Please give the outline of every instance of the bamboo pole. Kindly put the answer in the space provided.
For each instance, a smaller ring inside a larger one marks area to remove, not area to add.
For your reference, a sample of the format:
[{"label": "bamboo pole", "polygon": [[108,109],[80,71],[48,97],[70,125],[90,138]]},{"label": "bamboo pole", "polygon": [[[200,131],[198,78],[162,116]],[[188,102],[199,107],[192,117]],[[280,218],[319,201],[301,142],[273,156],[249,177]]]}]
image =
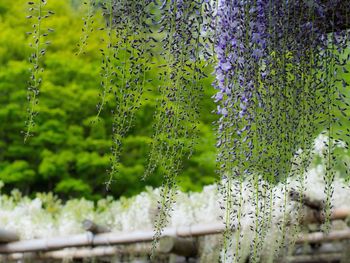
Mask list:
[{"label": "bamboo pole", "polygon": [[[321,254],[310,255],[306,255],[290,256],[284,261],[282,262],[289,263],[331,263],[340,262],[340,261],[342,258],[342,253],[333,253],[327,254],[319,253]],[[345,261],[343,262],[347,262],[349,261]]]},{"label": "bamboo pole", "polygon": [[41,239],[23,240],[0,245],[0,253],[30,252],[41,251],[55,250],[64,248],[68,247],[85,246],[89,246],[94,244],[92,242],[93,238],[93,234],[89,232],[85,234],[74,235],[63,237]]},{"label": "bamboo pole", "polygon": [[[12,260],[19,260],[23,259],[28,260],[41,259],[39,260],[50,259],[55,259],[57,260],[66,258],[73,259],[93,258],[100,257],[109,257],[117,255],[148,255],[152,248],[152,243],[145,243],[143,244],[120,246],[100,246],[96,247],[68,248],[60,250],[44,252],[27,252],[10,254],[0,257],[0,262]],[[170,237],[161,238],[160,243],[157,249],[157,253],[166,254],[172,253],[178,255],[188,257],[195,257],[197,254],[197,247],[195,241],[191,239],[187,239]]]},{"label": "bamboo pole", "polygon": [[[0,253],[9,254],[7,253],[27,252],[46,251],[63,249],[63,248],[87,246],[115,245],[122,244],[130,244],[142,242],[149,242],[153,240],[154,234],[153,230],[146,231],[137,231],[129,233],[103,233],[94,235],[90,232],[83,234],[75,235],[64,237],[49,238],[18,241],[0,245]],[[165,228],[163,232],[162,236],[185,237],[190,237],[215,234],[220,233],[224,230],[224,223],[218,223],[190,226],[184,226],[176,228]]]},{"label": "bamboo pole", "polygon": [[105,247],[85,248],[63,250],[47,252],[45,254],[41,255],[42,258],[55,259],[72,258],[70,259],[86,258],[90,258],[106,256],[113,256],[117,254],[118,253],[119,255],[121,251],[122,250],[115,247],[103,246]]},{"label": "bamboo pole", "polygon": [[[6,244],[0,244],[0,253],[7,254],[16,253],[59,250],[64,248],[90,246],[98,246],[113,245],[130,244],[142,242],[148,242],[153,241],[154,233],[151,229],[147,231],[137,231],[129,233],[110,233],[112,232],[94,234],[90,232],[83,234],[61,237],[26,240],[10,242]],[[183,226],[175,228],[165,228],[163,232],[162,237],[170,236],[179,238],[192,237],[217,234],[221,233],[225,228],[223,223],[218,222],[211,224],[205,224],[190,226]],[[315,242],[313,243],[328,241],[350,239],[350,230],[332,232],[328,235],[321,232],[300,236],[296,243],[310,242]],[[344,219],[350,215],[350,209],[341,208],[343,209],[336,209],[332,212],[331,219]],[[320,218],[314,214],[306,216],[306,223],[319,222]]]},{"label": "bamboo pole", "polygon": [[[129,233],[102,233],[94,235],[90,232],[83,234],[75,235],[64,237],[49,238],[17,241],[0,245],[0,253],[32,252],[41,251],[59,250],[64,248],[88,246],[96,246],[128,244],[143,242],[148,242],[153,241],[154,233],[151,229],[147,231],[137,231]],[[217,222],[218,223],[190,226],[183,226],[176,228],[165,228],[163,232],[162,237],[168,236],[173,237],[179,237],[179,238],[218,234],[224,230],[224,224]],[[313,243],[328,241],[350,239],[350,230],[344,230],[340,231],[336,231],[326,234],[319,232],[298,237],[297,243],[310,242],[315,242]],[[349,211],[345,209],[342,209],[333,211],[332,219],[344,219],[349,215]]]},{"label": "bamboo pole", "polygon": [[[325,220],[325,216],[323,212],[324,211],[320,211],[312,210],[311,209],[306,211],[306,214],[303,219],[303,224],[318,223],[323,223]],[[333,210],[331,214],[330,220],[344,220],[348,217],[350,216],[350,209],[348,208],[339,208],[334,210]]]},{"label": "bamboo pole", "polygon": [[[0,262],[4,262],[20,260],[45,260],[49,259],[60,260],[67,258],[72,259],[83,259],[101,257],[111,257],[117,255],[148,255],[151,250],[152,246],[150,243],[146,243],[136,245],[122,246],[117,247],[115,246],[102,246],[89,248],[89,247],[76,248],[71,248],[53,251],[34,253],[36,252],[20,253],[16,253],[5,255],[0,258]],[[314,251],[310,251],[305,254],[292,256],[288,257],[287,262],[305,262],[301,260],[314,260],[313,262],[320,262],[312,255],[321,255],[321,258],[328,258],[323,255],[335,254],[340,253],[343,249],[338,242],[336,245],[328,243],[318,248]],[[165,245],[160,245],[157,252],[162,253],[171,253],[188,257],[192,257],[196,256],[195,254],[187,255],[173,250],[173,246],[170,241],[171,246]],[[181,242],[184,240],[178,239],[176,240]],[[195,242],[190,245],[193,246]],[[164,237],[167,239],[170,237]]]},{"label": "bamboo pole", "polygon": [[14,253],[0,256],[0,262],[6,262],[10,260],[14,261],[23,259],[26,260],[32,260],[36,259],[41,260],[50,259],[61,260],[66,258],[73,259],[95,258],[98,257],[111,257],[117,255],[148,255],[152,248],[152,244],[148,243],[143,245],[135,246],[121,246],[123,247],[109,246],[87,247],[77,248],[77,247],[45,252],[28,252]]},{"label": "bamboo pole", "polygon": [[[4,261],[25,259],[29,260],[40,259],[42,260],[47,259],[55,259],[57,260],[66,258],[75,259],[103,257],[108,257],[118,255],[148,255],[152,248],[152,243],[145,243],[143,244],[120,246],[109,246],[87,247],[77,248],[77,247],[45,252],[26,252],[10,254],[0,257],[0,262]],[[168,237],[164,237],[160,239],[159,245],[156,251],[161,254],[170,254],[170,253],[186,257],[196,257],[198,250],[195,240],[191,239]]]},{"label": "bamboo pole", "polygon": [[333,231],[327,234],[328,233],[319,232],[315,232],[313,233],[300,235],[298,239],[297,238],[296,243],[319,243],[326,242],[339,241],[343,240],[350,239],[350,229],[346,229],[346,230]]}]

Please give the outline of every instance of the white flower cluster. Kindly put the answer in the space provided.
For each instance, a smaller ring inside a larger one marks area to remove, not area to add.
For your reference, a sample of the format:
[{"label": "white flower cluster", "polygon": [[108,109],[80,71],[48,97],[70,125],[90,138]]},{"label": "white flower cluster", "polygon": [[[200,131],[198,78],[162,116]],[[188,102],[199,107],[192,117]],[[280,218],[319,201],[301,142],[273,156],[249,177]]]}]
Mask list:
[{"label": "white flower cluster", "polygon": [[[113,200],[109,198],[101,200],[95,205],[94,202],[83,199],[72,199],[63,204],[59,200],[52,198],[52,194],[40,194],[34,200],[27,197],[22,197],[18,191],[14,191],[10,196],[4,195],[0,195],[0,223],[2,228],[15,231],[20,235],[22,239],[28,239],[46,237],[55,237],[83,233],[82,222],[85,219],[89,219],[99,224],[108,226],[113,231],[117,232],[141,230],[149,230],[153,228],[154,219],[157,212],[156,205],[160,193],[159,189],[150,189],[132,198],[122,198],[119,200]],[[218,221],[218,217],[220,210],[217,205],[216,185],[206,186],[201,193],[194,193],[190,194],[179,192],[177,196],[177,202],[172,213],[170,226],[179,226],[200,223],[208,223]]]},{"label": "white flower cluster", "polygon": [[[147,188],[145,192],[131,198],[123,198],[116,200],[109,198],[101,200],[95,204],[91,201],[83,199],[74,199],[63,203],[51,194],[40,194],[34,199],[22,196],[18,191],[14,190],[11,195],[0,195],[0,224],[2,228],[18,232],[22,239],[28,239],[44,237],[53,237],[70,235],[84,232],[82,225],[83,219],[89,219],[99,224],[106,225],[114,232],[128,232],[136,230],[148,230],[152,229],[157,210],[157,201],[160,197],[160,189]],[[176,201],[169,224],[174,227],[219,222],[224,212],[220,207],[219,201],[221,197],[217,185],[210,185],[203,188],[201,193],[188,193],[178,192]],[[259,207],[266,207],[270,208],[269,204],[273,204],[272,209],[271,226],[275,226],[282,221],[284,216],[294,210],[297,203],[288,201],[285,207],[285,188],[297,189],[301,181],[296,178],[289,178],[287,185],[279,184],[272,188],[272,198],[259,198]],[[254,237],[252,229],[255,223],[256,203],[251,201],[255,199],[255,190],[251,179],[243,182],[242,203],[242,216],[241,221],[243,236],[247,238],[241,242],[248,248]],[[325,169],[322,163],[309,169],[305,176],[304,188],[306,195],[312,199],[325,199],[323,177]],[[334,183],[334,194],[332,198],[334,207],[350,206],[350,190],[343,179],[337,176]],[[315,143],[315,153],[324,151],[320,142],[326,138],[318,138]],[[263,209],[260,209],[260,216],[263,216]],[[263,180],[260,185],[262,191]]]}]

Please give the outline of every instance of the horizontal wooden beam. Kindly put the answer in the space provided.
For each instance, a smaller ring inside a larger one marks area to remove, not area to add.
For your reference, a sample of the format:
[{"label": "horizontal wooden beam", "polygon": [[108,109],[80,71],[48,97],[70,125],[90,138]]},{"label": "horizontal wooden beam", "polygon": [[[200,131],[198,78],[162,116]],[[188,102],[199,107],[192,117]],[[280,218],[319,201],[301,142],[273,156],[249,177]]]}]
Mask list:
[{"label": "horizontal wooden beam", "polygon": [[[302,224],[305,224],[316,223],[320,224],[325,222],[325,216],[324,211],[319,211],[313,210],[309,209],[311,210],[306,210],[305,214],[302,220]],[[348,208],[339,208],[334,210],[333,210],[330,217],[330,220],[344,220],[348,217],[350,216],[350,209]]]},{"label": "horizontal wooden beam", "polygon": [[69,258],[70,259],[81,259],[101,257],[111,257],[117,255],[148,255],[151,250],[152,246],[149,242],[144,244],[135,246],[136,245],[124,246],[121,247],[113,246],[83,247],[76,248],[78,247],[59,250],[44,252],[32,252],[14,253],[0,256],[0,262],[16,261],[21,260],[27,260],[30,262],[34,262],[34,260],[46,260],[51,259],[60,260]]},{"label": "horizontal wooden beam", "polygon": [[[152,229],[147,231],[138,231],[127,233],[102,233],[94,235],[90,232],[83,234],[61,237],[38,239],[17,241],[4,244],[0,244],[0,253],[6,254],[15,253],[59,250],[64,248],[90,246],[120,245],[132,244],[144,242],[151,242],[154,237],[154,233]],[[218,234],[223,232],[225,228],[223,223],[218,222],[211,224],[206,224],[190,226],[184,226],[176,228],[165,228],[162,234],[162,237],[171,237],[182,238]],[[296,242],[298,243],[309,242],[313,243],[336,240],[350,239],[350,230],[345,230],[343,231],[331,232],[330,234],[316,233],[308,234],[300,237]],[[346,209],[339,210],[335,210],[332,214],[332,219],[343,219],[349,216],[350,211]],[[171,247],[176,250],[176,239]]]},{"label": "horizontal wooden beam", "polygon": [[321,254],[309,255],[305,255],[291,256],[287,257],[287,260],[282,262],[295,263],[339,263],[342,258],[342,253],[319,253]]},{"label": "horizontal wooden beam", "polygon": [[[31,252],[56,250],[70,247],[93,246],[113,245],[124,244],[132,244],[142,242],[149,242],[153,240],[154,236],[154,231],[150,230],[148,231],[138,231],[127,233],[103,233],[94,235],[90,232],[83,234],[62,237],[26,240],[18,241],[0,245],[0,253],[7,254],[5,253]],[[225,228],[224,223],[218,223],[190,226],[184,226],[176,228],[165,228],[162,234],[162,237],[168,236],[177,237],[191,237],[221,233]]]},{"label": "horizontal wooden beam", "polygon": [[340,241],[350,239],[350,229],[345,229],[347,230],[343,230],[333,231],[327,234],[328,233],[320,232],[316,232],[307,234],[303,234],[299,236],[299,237],[296,241],[296,243],[318,243],[327,242]]}]

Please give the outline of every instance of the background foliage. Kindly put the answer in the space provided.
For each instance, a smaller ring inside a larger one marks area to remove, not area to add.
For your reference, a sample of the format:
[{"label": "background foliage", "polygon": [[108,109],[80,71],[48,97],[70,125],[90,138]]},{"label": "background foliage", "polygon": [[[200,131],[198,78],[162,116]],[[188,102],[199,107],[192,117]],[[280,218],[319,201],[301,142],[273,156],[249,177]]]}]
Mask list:
[{"label": "background foliage", "polygon": [[[110,111],[116,106],[110,103],[102,114],[102,121],[96,124],[90,124],[97,112],[95,105],[99,102],[101,57],[99,47],[103,40],[102,32],[97,29],[103,26],[102,16],[98,13],[94,25],[95,33],[89,37],[86,55],[76,55],[82,24],[82,11],[76,1],[61,0],[48,2],[48,8],[56,13],[46,21],[48,27],[54,28],[55,32],[50,35],[51,43],[44,58],[44,72],[34,136],[24,145],[23,134],[26,111],[26,90],[30,66],[28,59],[30,51],[28,45],[30,38],[26,33],[31,30],[30,21],[26,20],[26,1],[17,1],[3,0],[0,4],[0,121],[0,178],[5,184],[3,191],[10,191],[14,186],[26,194],[45,191],[52,191],[64,198],[83,196],[92,199],[97,199],[107,194],[111,194],[115,197],[135,194],[141,191],[145,185],[157,186],[161,185],[161,175],[159,170],[144,181],[140,180],[147,165],[150,138],[152,134],[153,115],[158,94],[156,82],[150,82],[146,88],[151,91],[144,97],[141,108],[137,113],[135,124],[124,141],[119,177],[111,186],[110,192],[106,192],[104,183],[108,180],[106,170],[109,166],[109,158],[111,143],[112,121]],[[181,174],[180,186],[184,190],[200,190],[203,185],[211,183],[215,180],[215,140],[211,125],[216,116],[211,113],[215,106],[211,98],[213,90],[210,86],[213,79],[208,79],[204,85],[205,93],[200,107],[201,115],[199,142],[191,159],[184,160],[184,168]],[[159,71],[155,66],[149,73],[148,79],[157,79]]]}]

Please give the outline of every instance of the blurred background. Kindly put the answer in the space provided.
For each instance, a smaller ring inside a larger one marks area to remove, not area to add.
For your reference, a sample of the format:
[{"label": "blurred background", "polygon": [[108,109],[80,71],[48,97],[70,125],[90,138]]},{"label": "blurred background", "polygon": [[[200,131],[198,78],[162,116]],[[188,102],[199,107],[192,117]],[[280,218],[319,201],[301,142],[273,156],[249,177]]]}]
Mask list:
[{"label": "blurred background", "polygon": [[[9,193],[15,188],[20,190],[25,195],[34,196],[38,192],[53,192],[64,200],[74,197],[84,197],[88,199],[97,200],[111,194],[115,198],[134,195],[144,190],[146,185],[157,187],[162,183],[162,176],[159,170],[145,180],[141,180],[146,166],[149,152],[149,145],[153,132],[153,117],[158,91],[156,82],[150,82],[146,88],[151,91],[144,96],[141,109],[137,113],[135,124],[124,141],[119,177],[111,186],[111,190],[106,191],[105,183],[108,179],[109,158],[111,142],[112,119],[110,113],[114,104],[109,104],[102,114],[102,121],[96,124],[90,124],[97,112],[96,108],[101,90],[101,63],[102,57],[99,50],[105,33],[97,29],[103,26],[103,19],[100,11],[96,13],[93,33],[89,37],[86,54],[75,55],[81,34],[83,11],[80,1],[67,0],[49,1],[48,8],[56,13],[46,21],[46,26],[56,30],[49,37],[51,43],[43,60],[44,70],[34,136],[24,145],[22,132],[25,128],[27,104],[26,96],[30,65],[28,59],[31,52],[29,47],[30,37],[25,33],[32,30],[30,20],[26,19],[28,6],[26,1],[1,0],[0,5],[0,158],[0,179],[4,184],[2,193]],[[212,112],[216,107],[211,97],[215,91],[211,86],[212,78],[208,78],[203,83],[205,90],[200,107],[201,118],[199,139],[193,156],[185,159],[179,183],[180,189],[184,191],[200,191],[203,186],[215,182],[215,133],[212,124],[216,117]],[[148,73],[148,79],[157,79],[157,66]],[[210,74],[212,69],[207,69]]]}]

